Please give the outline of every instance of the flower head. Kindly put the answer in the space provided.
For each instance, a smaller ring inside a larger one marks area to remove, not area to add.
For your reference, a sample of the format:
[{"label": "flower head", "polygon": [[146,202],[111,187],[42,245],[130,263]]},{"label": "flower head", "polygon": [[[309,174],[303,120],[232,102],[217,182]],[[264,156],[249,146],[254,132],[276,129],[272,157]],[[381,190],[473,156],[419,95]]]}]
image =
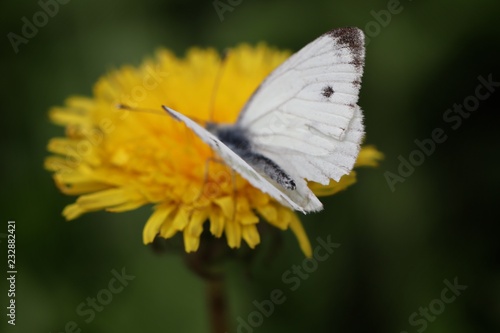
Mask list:
[{"label": "flower head", "polygon": [[[311,255],[310,243],[297,215],[251,185],[216,158],[210,148],[181,124],[169,117],[145,112],[132,112],[116,106],[122,104],[135,109],[156,110],[161,113],[160,105],[166,105],[198,120],[231,123],[235,121],[241,108],[260,83],[271,71],[288,57],[290,53],[275,50],[263,45],[255,46],[241,45],[230,51],[221,71],[221,58],[214,49],[191,49],[184,58],[178,58],[169,51],[160,50],[154,60],[147,60],[138,68],[126,66],[101,78],[94,87],[93,97],[70,97],[63,107],[53,108],[50,112],[51,121],[66,128],[66,137],[50,139],[48,150],[55,155],[46,158],[46,168],[54,172],[55,183],[64,194],[79,196],[76,202],[67,206],[63,211],[64,218],[72,220],[87,212],[102,210],[113,212],[124,212],[148,204],[154,204],[154,211],[146,223],[143,233],[143,243],[151,243],[157,235],[168,239],[179,232],[183,232],[185,251],[190,252],[198,249],[204,222],[208,221],[211,233],[216,237],[226,236],[229,247],[238,248],[243,240],[253,249],[261,240],[256,226],[263,219],[272,225],[284,230],[290,228],[296,236],[303,251],[307,256]],[[356,182],[353,172],[327,186],[310,184],[317,195],[331,195]],[[375,165],[382,155],[372,147],[361,149],[357,165]]]}]

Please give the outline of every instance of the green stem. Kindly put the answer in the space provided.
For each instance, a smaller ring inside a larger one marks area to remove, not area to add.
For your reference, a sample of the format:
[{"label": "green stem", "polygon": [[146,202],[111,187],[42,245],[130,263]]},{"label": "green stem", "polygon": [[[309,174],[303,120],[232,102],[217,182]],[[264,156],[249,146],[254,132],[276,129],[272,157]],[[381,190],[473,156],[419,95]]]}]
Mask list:
[{"label": "green stem", "polygon": [[227,301],[225,293],[225,284],[223,278],[217,278],[213,279],[207,279],[207,292],[209,312],[210,313],[211,329],[212,333],[228,333],[227,319],[228,321],[228,313]]}]

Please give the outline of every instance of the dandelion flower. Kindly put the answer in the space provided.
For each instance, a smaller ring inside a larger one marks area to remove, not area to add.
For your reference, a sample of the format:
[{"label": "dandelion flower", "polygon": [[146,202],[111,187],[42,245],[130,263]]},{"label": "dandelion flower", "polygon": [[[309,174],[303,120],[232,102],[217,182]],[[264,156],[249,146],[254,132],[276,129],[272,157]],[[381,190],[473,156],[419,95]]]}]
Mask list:
[{"label": "dandelion flower", "polygon": [[[311,256],[311,245],[297,214],[254,187],[224,164],[216,161],[210,148],[181,124],[169,117],[141,112],[131,112],[117,107],[120,103],[138,109],[160,110],[160,105],[166,105],[195,119],[229,123],[235,121],[241,108],[262,80],[291,54],[273,49],[262,44],[257,46],[241,45],[231,50],[220,72],[221,58],[215,50],[194,48],[188,51],[185,58],[179,58],[169,51],[161,49],[154,59],[148,60],[137,68],[126,66],[103,77],[96,83],[92,97],[70,97],[62,107],[55,107],[50,112],[50,118],[54,123],[65,127],[65,137],[51,139],[47,149],[54,154],[46,159],[46,168],[52,172],[56,184],[63,193],[78,196],[76,202],[65,207],[63,214],[67,220],[72,220],[85,213],[94,211],[125,212],[151,203],[155,209],[144,226],[143,239],[145,244],[150,243],[158,236],[169,238],[180,232],[183,236],[185,251],[190,252],[198,250],[204,223],[209,223],[210,233],[217,237],[224,235],[230,248],[238,248],[244,240],[251,249],[261,242],[257,224],[264,220],[283,231],[290,228],[297,238],[300,246],[306,256]],[[337,182],[332,181],[329,185],[309,184],[317,195],[329,195],[339,192],[355,182],[354,171]],[[357,166],[375,166],[382,156],[374,147],[364,147],[359,155]]]}]

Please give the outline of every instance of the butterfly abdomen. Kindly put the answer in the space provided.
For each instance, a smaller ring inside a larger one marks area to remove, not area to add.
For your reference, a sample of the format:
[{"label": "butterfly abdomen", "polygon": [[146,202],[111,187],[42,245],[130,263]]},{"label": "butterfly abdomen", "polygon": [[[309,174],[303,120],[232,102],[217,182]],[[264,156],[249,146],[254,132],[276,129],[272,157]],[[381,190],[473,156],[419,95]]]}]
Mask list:
[{"label": "butterfly abdomen", "polygon": [[250,154],[245,157],[245,160],[256,169],[260,170],[270,178],[287,189],[295,190],[296,185],[293,179],[279,166],[275,162],[268,158],[262,155],[251,152]]},{"label": "butterfly abdomen", "polygon": [[278,165],[275,162],[261,154],[254,152],[252,148],[251,142],[248,138],[245,130],[237,126],[219,126],[215,124],[208,124],[207,129],[215,135],[229,148],[254,168],[287,189],[294,190],[296,187],[294,180]]}]

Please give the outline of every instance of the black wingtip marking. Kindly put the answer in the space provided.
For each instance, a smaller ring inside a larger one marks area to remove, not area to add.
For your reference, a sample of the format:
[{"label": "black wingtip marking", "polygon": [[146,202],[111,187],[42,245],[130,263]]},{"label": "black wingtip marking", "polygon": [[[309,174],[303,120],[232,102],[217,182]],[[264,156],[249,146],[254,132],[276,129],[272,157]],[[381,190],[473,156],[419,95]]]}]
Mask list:
[{"label": "black wingtip marking", "polygon": [[364,37],[363,33],[360,29],[353,27],[346,27],[332,30],[327,33],[327,35],[331,36],[340,46],[349,48],[353,55],[353,61],[351,62],[357,69],[361,68],[364,64]]},{"label": "black wingtip marking", "polygon": [[332,87],[328,85],[329,86],[325,86],[322,91],[322,95],[327,98],[329,98],[333,93],[334,95],[334,91]]},{"label": "black wingtip marking", "polygon": [[337,43],[344,45],[352,50],[357,52],[362,51],[364,42],[363,33],[360,29],[353,27],[343,27],[345,28],[340,28],[329,31],[327,34],[336,39]]}]

